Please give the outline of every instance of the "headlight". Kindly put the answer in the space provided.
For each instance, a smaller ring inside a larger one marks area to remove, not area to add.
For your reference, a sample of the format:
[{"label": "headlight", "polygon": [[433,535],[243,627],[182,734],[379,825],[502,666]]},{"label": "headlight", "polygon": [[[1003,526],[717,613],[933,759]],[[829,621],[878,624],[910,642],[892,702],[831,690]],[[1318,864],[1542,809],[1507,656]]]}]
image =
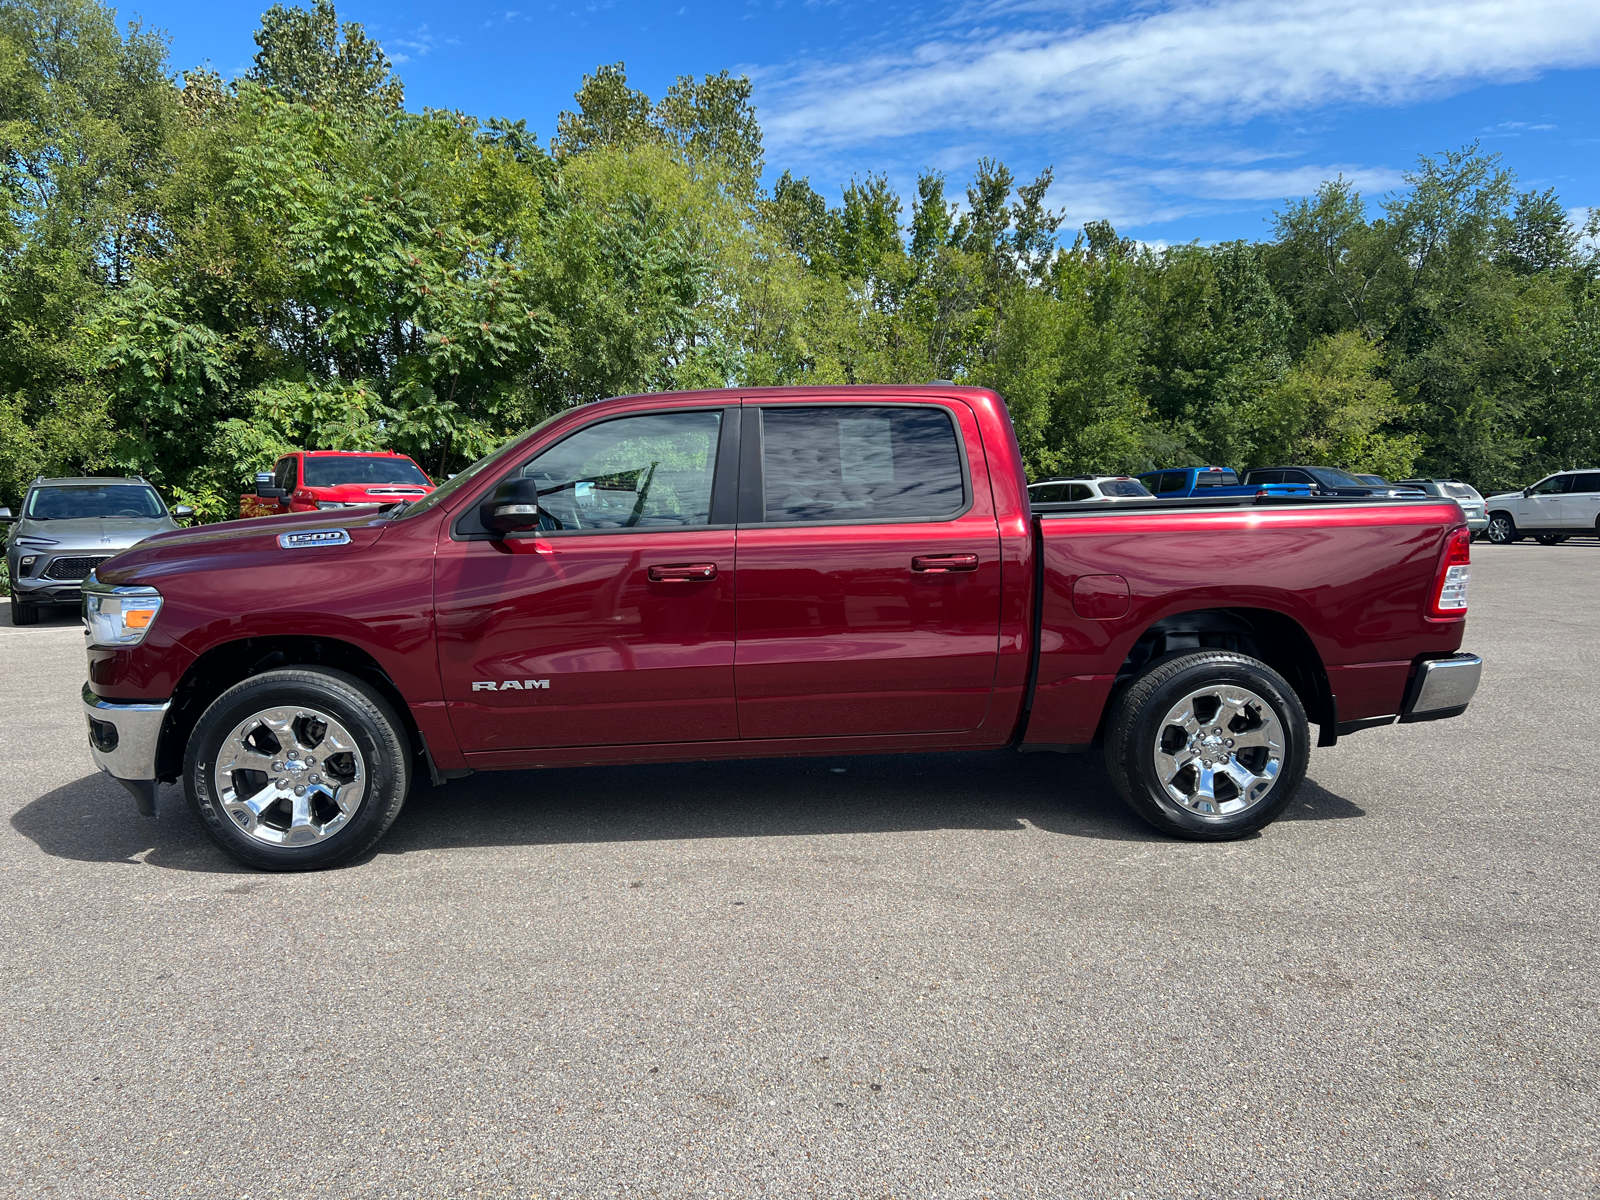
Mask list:
[{"label": "headlight", "polygon": [[119,647],[140,645],[160,610],[163,602],[161,595],[152,587],[112,587],[97,583],[92,576],[83,586],[83,612],[91,643],[96,646]]},{"label": "headlight", "polygon": [[317,509],[341,509],[348,506],[344,502],[317,501]]}]

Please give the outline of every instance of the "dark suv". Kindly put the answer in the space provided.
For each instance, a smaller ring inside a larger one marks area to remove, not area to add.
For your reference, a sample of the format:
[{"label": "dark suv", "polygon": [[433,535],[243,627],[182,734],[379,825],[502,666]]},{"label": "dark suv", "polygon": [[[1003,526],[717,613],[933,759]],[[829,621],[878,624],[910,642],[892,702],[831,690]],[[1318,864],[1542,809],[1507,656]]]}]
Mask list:
[{"label": "dark suv", "polygon": [[11,617],[13,625],[34,625],[41,605],[79,605],[82,583],[97,565],[151,535],[179,528],[177,521],[193,514],[187,505],[169,510],[154,488],[141,478],[81,478],[36,479],[25,494],[19,515],[13,516],[8,508],[0,508],[0,522],[13,525],[6,549],[11,591]]}]

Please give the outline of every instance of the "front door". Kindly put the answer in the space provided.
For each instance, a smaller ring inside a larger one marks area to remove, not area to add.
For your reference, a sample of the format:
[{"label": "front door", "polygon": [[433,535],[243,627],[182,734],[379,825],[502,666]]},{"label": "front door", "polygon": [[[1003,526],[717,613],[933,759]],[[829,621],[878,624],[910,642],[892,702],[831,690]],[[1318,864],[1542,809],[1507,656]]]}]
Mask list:
[{"label": "front door", "polygon": [[[732,485],[738,426],[718,408],[623,415],[582,427],[512,472],[539,480],[541,529],[534,535],[493,536],[477,522],[476,508],[457,517],[439,546],[436,579],[437,641],[446,708],[463,751],[475,752],[733,739],[737,737],[733,676],[734,639],[732,494],[720,498],[718,488]],[[715,468],[720,458],[731,466],[721,481]],[[712,524],[725,505],[728,521]]]},{"label": "front door", "polygon": [[1534,485],[1530,492],[1518,504],[1517,525],[1529,528],[1558,528],[1563,524],[1562,511],[1562,495],[1568,483],[1568,476],[1552,476]]},{"label": "front door", "polygon": [[774,404],[745,407],[740,493],[737,686],[740,736],[761,739],[967,731],[979,726],[987,713],[997,665],[1001,585],[999,535],[975,421],[966,405],[880,404]]}]

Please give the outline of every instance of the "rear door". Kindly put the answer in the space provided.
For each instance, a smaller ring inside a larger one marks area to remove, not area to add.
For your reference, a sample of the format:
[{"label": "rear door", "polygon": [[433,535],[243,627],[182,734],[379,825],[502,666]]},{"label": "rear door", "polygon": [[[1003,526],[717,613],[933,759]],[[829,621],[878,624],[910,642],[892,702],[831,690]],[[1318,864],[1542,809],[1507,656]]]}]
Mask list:
[{"label": "rear door", "polygon": [[718,407],[620,414],[580,427],[510,473],[539,480],[542,529],[526,535],[493,536],[478,523],[476,507],[457,516],[439,545],[436,576],[437,645],[447,710],[463,751],[472,752],[736,739],[737,729],[733,685],[734,625],[734,516],[738,410]]},{"label": "rear door", "polygon": [[1001,586],[999,533],[976,421],[963,403],[746,404],[741,462],[736,681],[740,737],[770,739],[965,731],[978,727],[987,713],[997,665]]},{"label": "rear door", "polygon": [[1567,529],[1600,531],[1600,493],[1600,472],[1583,472],[1569,477],[1569,490],[1562,495],[1562,523]]}]

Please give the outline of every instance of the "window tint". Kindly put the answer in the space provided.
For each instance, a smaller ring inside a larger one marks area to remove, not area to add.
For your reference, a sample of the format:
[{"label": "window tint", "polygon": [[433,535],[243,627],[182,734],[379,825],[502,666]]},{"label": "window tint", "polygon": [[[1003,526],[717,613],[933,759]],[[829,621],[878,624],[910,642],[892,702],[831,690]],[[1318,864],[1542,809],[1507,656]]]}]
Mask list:
[{"label": "window tint", "polygon": [[154,490],[146,485],[64,485],[35,488],[28,498],[26,516],[33,519],[52,520],[87,518],[125,518],[148,519],[161,517],[166,510]]},{"label": "window tint", "polygon": [[581,429],[526,464],[519,474],[538,481],[542,530],[563,530],[677,527],[708,524],[721,410],[646,414],[607,421]]},{"label": "window tint", "polygon": [[1085,501],[1097,498],[1091,488],[1084,484],[1071,484],[1067,499],[1071,501]]},{"label": "window tint", "polygon": [[1482,499],[1481,495],[1472,487],[1463,483],[1447,483],[1432,485],[1429,490],[1434,494],[1441,494],[1458,500],[1477,501]]},{"label": "window tint", "polygon": [[341,456],[337,457],[308,457],[305,461],[305,483],[307,487],[329,487],[347,485],[374,485],[393,484],[429,486],[429,482],[417,466],[407,458],[384,456]]},{"label": "window tint", "polygon": [[1533,495],[1555,495],[1566,491],[1568,476],[1552,476],[1541,481],[1532,488]]},{"label": "window tint", "polygon": [[765,516],[767,522],[826,522],[946,517],[962,509],[965,497],[961,461],[953,423],[945,410],[917,407],[833,406],[812,408],[769,408],[762,410],[762,452]]},{"label": "window tint", "polygon": [[1238,485],[1239,481],[1235,472],[1228,470],[1222,471],[1202,471],[1197,473],[1197,488],[1233,487]]},{"label": "window tint", "polygon": [[1054,502],[1062,499],[1065,485],[1055,484],[1050,485],[1036,486],[1030,489],[1030,496],[1031,502],[1038,503]]},{"label": "window tint", "polygon": [[1349,473],[1338,469],[1322,467],[1310,473],[1295,471],[1285,471],[1285,482],[1302,482],[1309,483],[1313,481],[1312,476],[1326,486],[1340,488],[1364,488],[1371,486]]},{"label": "window tint", "polygon": [[274,486],[289,492],[297,487],[295,466],[297,461],[292,457],[286,457],[278,462],[275,469]]},{"label": "window tint", "polygon": [[1593,493],[1600,492],[1600,473],[1587,472],[1570,477],[1574,480],[1569,490],[1574,493]]},{"label": "window tint", "polygon": [[1284,472],[1280,470],[1267,469],[1249,471],[1246,478],[1250,485],[1278,484],[1283,482]]},{"label": "window tint", "polygon": [[1185,472],[1162,472],[1154,481],[1156,485],[1149,490],[1159,493],[1176,492],[1186,489],[1187,476]]}]

